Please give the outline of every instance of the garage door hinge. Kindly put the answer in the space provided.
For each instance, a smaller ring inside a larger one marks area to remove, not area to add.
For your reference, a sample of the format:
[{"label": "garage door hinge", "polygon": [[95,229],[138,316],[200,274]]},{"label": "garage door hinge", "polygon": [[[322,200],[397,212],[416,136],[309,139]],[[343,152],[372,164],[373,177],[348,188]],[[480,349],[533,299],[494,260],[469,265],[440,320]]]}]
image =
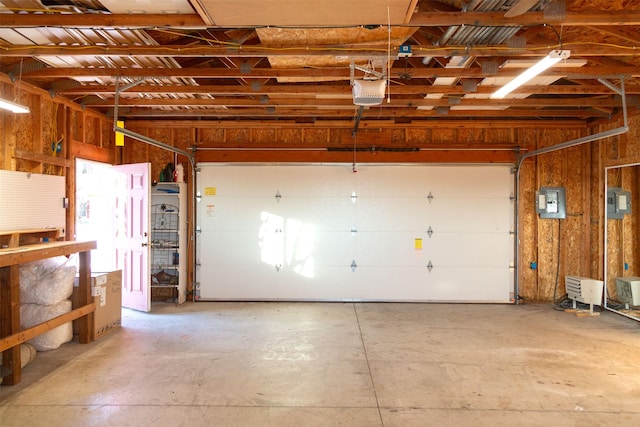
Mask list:
[{"label": "garage door hinge", "polygon": [[433,265],[431,261],[429,261],[427,265],[427,268],[429,272],[431,272],[434,266]]},{"label": "garage door hinge", "polygon": [[355,261],[355,260],[352,260],[351,266],[352,272],[356,272],[355,271],[357,267],[357,265]]}]

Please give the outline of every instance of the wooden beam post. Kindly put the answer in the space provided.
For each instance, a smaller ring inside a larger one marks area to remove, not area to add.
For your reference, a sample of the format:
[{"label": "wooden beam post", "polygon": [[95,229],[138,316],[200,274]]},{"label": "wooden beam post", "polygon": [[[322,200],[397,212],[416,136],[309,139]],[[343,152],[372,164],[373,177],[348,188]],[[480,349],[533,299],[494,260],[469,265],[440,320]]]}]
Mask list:
[{"label": "wooden beam post", "polygon": [[[90,269],[90,251],[88,251],[79,253],[79,285],[78,289],[79,295],[79,307],[72,307],[75,308],[84,307],[92,302],[91,289],[90,282],[91,278]],[[90,312],[84,317],[79,320],[79,339],[80,343],[85,344],[95,340],[94,331],[94,312]]]},{"label": "wooden beam post", "polygon": [[[0,305],[0,336],[4,337],[12,335],[20,331],[20,312],[19,289],[19,266],[15,265],[0,268],[0,300],[3,302]],[[3,385],[14,385],[20,382],[21,378],[21,350],[19,345],[2,352],[3,367],[10,370],[10,374],[3,378]]]}]

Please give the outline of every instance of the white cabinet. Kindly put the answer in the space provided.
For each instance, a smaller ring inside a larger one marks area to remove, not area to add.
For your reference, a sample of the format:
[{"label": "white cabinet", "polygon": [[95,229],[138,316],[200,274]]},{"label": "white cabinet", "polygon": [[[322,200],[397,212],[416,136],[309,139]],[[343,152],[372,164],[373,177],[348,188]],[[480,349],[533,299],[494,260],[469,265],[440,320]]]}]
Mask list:
[{"label": "white cabinet", "polygon": [[151,250],[150,255],[151,285],[152,291],[157,288],[171,289],[172,300],[177,303],[182,303],[186,301],[187,281],[187,271],[186,267],[187,257],[187,192],[185,183],[161,182],[151,188],[150,217],[150,241]]}]

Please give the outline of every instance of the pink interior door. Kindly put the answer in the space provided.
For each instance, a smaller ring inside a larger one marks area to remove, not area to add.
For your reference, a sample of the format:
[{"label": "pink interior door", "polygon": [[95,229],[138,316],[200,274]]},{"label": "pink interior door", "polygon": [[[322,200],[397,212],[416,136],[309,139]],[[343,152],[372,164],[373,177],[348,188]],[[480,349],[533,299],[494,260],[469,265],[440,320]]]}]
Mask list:
[{"label": "pink interior door", "polygon": [[117,176],[115,212],[116,218],[116,268],[123,270],[122,297],[122,306],[133,309],[146,312],[150,311],[151,304],[149,254],[149,225],[150,219],[149,208],[150,188],[149,184],[150,168],[149,163],[116,166]]}]

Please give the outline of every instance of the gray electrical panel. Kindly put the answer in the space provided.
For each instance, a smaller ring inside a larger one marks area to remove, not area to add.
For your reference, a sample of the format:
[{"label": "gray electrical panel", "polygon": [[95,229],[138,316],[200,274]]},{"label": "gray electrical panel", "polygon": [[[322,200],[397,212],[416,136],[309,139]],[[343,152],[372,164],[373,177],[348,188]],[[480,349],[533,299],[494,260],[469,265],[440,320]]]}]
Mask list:
[{"label": "gray electrical panel", "polygon": [[607,189],[607,219],[622,219],[625,214],[631,213],[631,195],[629,191],[625,191],[621,188],[612,187]]},{"label": "gray electrical panel", "polygon": [[566,218],[566,195],[564,187],[541,187],[539,191],[536,192],[536,211],[540,216],[540,218],[549,219],[562,219]]}]

